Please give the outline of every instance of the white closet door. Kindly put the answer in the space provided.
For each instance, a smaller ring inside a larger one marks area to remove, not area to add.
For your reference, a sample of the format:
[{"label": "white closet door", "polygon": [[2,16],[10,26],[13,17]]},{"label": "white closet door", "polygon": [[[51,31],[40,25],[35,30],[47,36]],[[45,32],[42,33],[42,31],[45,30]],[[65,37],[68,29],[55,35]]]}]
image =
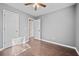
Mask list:
[{"label": "white closet door", "polygon": [[12,40],[18,37],[19,33],[19,15],[15,13],[5,10],[3,10],[3,48],[7,48],[11,46],[12,46]]},{"label": "white closet door", "polygon": [[40,39],[40,19],[36,19],[38,20],[34,20],[34,36],[36,39]]}]

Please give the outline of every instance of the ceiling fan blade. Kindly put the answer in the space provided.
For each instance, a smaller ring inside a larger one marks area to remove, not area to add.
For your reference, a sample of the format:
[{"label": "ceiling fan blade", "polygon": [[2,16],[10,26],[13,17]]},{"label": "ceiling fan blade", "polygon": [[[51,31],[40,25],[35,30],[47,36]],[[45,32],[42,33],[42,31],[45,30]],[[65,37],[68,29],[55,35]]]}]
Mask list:
[{"label": "ceiling fan blade", "polygon": [[25,3],[27,4],[23,4],[26,5],[30,5],[34,3]]},{"label": "ceiling fan blade", "polygon": [[46,5],[41,3],[39,3],[37,4],[43,7],[46,7]]}]

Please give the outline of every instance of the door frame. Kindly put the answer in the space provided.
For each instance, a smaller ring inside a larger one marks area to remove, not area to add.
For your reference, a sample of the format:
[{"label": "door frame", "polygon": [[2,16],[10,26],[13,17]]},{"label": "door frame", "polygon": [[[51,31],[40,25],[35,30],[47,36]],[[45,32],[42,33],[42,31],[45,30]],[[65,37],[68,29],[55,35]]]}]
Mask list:
[{"label": "door frame", "polygon": [[[35,21],[37,20],[33,18],[28,18],[29,30],[29,39],[33,33],[33,35],[32,38],[36,38],[34,33],[34,21]],[[31,35],[30,29],[30,20],[32,22],[32,26],[31,27],[33,26],[33,27],[32,30],[33,28],[33,32]],[[37,39],[41,40],[41,19],[36,19],[38,20],[40,20],[40,38]]]}]

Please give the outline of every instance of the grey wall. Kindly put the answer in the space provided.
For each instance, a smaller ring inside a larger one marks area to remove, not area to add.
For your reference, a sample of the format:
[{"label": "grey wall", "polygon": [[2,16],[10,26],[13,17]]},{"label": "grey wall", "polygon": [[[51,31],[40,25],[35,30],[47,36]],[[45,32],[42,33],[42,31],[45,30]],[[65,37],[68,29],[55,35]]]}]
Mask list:
[{"label": "grey wall", "polygon": [[[76,35],[77,33],[77,40],[75,40],[75,7],[73,6],[65,8],[64,9],[58,10],[55,12],[53,12],[49,14],[42,16],[36,18],[41,18],[41,37],[45,40],[47,40],[57,42],[59,43],[68,45],[75,46],[75,41],[77,41],[77,45],[76,43],[77,48],[79,48],[79,42],[78,38],[79,38],[78,34],[79,30],[78,25],[79,23],[76,24],[78,29],[77,30]],[[20,16],[20,35],[21,37],[26,35],[28,38],[28,23],[27,25],[28,21],[27,20],[29,16],[33,17],[30,15],[26,14],[23,12],[21,12],[21,11],[11,7],[5,4],[0,4],[0,48],[2,48],[2,38],[3,40],[2,34],[3,28],[2,30],[3,21],[2,17],[3,18],[2,14],[2,10],[4,9],[14,12],[18,13]],[[78,4],[77,8],[78,6],[77,10],[78,12],[79,6]],[[78,18],[77,21],[79,22]]]},{"label": "grey wall", "polygon": [[71,6],[60,10],[58,10],[55,12],[53,12],[49,14],[42,16],[41,17],[42,25],[40,26],[42,26],[41,30],[42,32],[41,37],[42,35],[42,39],[55,42],[67,45],[74,46],[75,46],[75,11],[74,6]]},{"label": "grey wall", "polygon": [[77,4],[76,9],[76,17],[77,15],[76,20],[76,47],[78,50],[79,52],[79,4]]},{"label": "grey wall", "polygon": [[[5,4],[2,4],[0,3],[0,48],[2,48],[3,37],[2,36],[3,34],[2,33],[3,32],[2,26],[3,26],[3,19],[2,18],[4,17],[2,16],[3,12],[2,11],[3,11],[3,9],[9,10],[8,11],[11,11],[19,14],[19,18],[20,18],[20,37],[26,36],[26,39],[28,37],[28,23],[27,21],[29,16],[30,17],[31,16],[23,12],[22,12],[21,11],[11,7]],[[31,17],[32,17],[32,16]]]},{"label": "grey wall", "polygon": [[2,18],[3,20],[2,15],[2,10],[0,8],[0,48],[2,48],[2,43],[3,45],[2,38],[3,40],[2,35],[3,35],[2,30],[3,32],[2,25]]}]

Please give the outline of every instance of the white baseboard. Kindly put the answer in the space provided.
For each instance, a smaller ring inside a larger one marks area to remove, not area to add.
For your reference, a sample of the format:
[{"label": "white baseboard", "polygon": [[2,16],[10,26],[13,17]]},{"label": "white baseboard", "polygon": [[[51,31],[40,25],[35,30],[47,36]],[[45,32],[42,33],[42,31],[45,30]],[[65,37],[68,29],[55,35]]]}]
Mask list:
[{"label": "white baseboard", "polygon": [[[21,44],[24,44],[28,42],[29,40],[24,41],[26,42],[22,42],[17,45]],[[7,48],[0,48],[0,52],[1,51],[5,49]]]},{"label": "white baseboard", "polygon": [[77,48],[75,48],[76,51],[79,56],[79,52]]},{"label": "white baseboard", "polygon": [[55,42],[50,41],[42,39],[41,41],[44,41],[49,43],[58,45],[70,48],[74,49],[74,47],[72,46],[62,44]]},{"label": "white baseboard", "polygon": [[24,49],[20,52],[14,55],[16,56],[20,54],[30,48],[31,48],[27,43],[28,48]]},{"label": "white baseboard", "polygon": [[[71,46],[62,44],[55,42],[50,41],[42,39],[40,40],[43,41],[53,44],[54,44],[65,47],[73,49],[75,49],[75,50],[79,56],[79,52],[76,47]],[[37,40],[39,40],[38,38]]]},{"label": "white baseboard", "polygon": [[4,50],[4,48],[0,48],[0,51]]},{"label": "white baseboard", "polygon": [[26,41],[21,44],[24,44],[26,43],[29,42],[29,39],[26,40]]}]

